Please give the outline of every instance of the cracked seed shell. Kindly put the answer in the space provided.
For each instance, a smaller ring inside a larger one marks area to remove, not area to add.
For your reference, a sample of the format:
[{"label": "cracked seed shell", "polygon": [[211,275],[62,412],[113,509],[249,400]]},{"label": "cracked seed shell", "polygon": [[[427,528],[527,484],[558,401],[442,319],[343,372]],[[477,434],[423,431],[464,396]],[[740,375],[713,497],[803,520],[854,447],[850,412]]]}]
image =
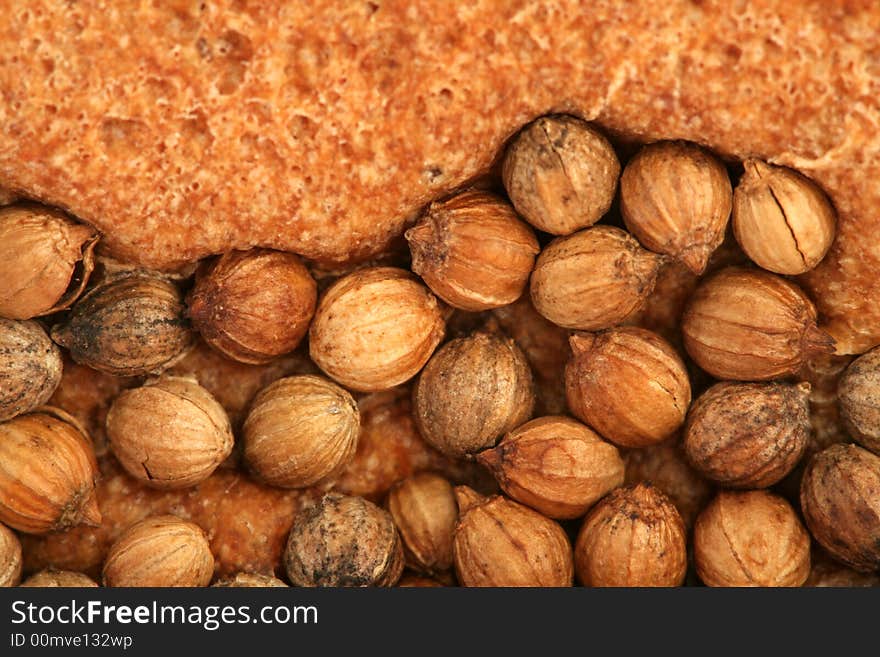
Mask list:
[{"label": "cracked seed shell", "polygon": [[83,291],[94,267],[94,249],[100,237],[93,228],[77,222],[58,210],[33,204],[22,204],[0,208],[0,282],[0,316],[12,319],[27,319],[50,314],[69,307]]},{"label": "cracked seed shell", "polygon": [[525,127],[514,139],[508,148],[503,161],[502,174],[503,183],[517,211],[536,228],[557,235],[566,235],[596,223],[610,208],[616,190],[620,164],[612,147],[603,135],[583,120],[568,115],[553,115],[540,118]]},{"label": "cracked seed shell", "polygon": [[170,489],[190,487],[205,480],[231,453],[234,440],[228,416],[218,401],[193,378],[165,375],[140,387],[123,391],[112,404],[106,417],[106,426],[110,447],[119,462],[131,476],[155,488]]},{"label": "cracked seed shell", "polygon": [[788,168],[771,165],[751,158],[744,163],[745,172],[735,190],[733,202],[733,228],[736,239],[745,253],[760,267],[779,274],[792,275],[802,274],[814,268],[824,257],[834,240],[836,229],[835,211],[824,192],[806,177]]},{"label": "cracked seed shell", "polygon": [[225,588],[260,588],[289,587],[286,583],[273,576],[258,574],[241,572],[228,577],[223,578],[211,585],[212,587]]}]

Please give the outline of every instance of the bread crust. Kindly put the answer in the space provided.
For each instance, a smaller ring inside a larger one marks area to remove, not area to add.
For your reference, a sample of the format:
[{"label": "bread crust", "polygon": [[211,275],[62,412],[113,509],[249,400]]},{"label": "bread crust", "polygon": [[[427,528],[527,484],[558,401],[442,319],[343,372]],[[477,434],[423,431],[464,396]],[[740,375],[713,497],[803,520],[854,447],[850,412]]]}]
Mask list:
[{"label": "bread crust", "polygon": [[524,123],[546,112],[569,112],[597,122],[617,137],[642,141],[675,138],[694,140],[730,158],[757,157],[795,168],[814,179],[830,194],[840,216],[838,239],[821,267],[803,278],[843,352],[860,352],[880,341],[880,249],[874,236],[880,222],[880,9],[869,0],[744,0],[740,2],[621,0],[582,3],[575,0],[451,3],[445,0],[297,1],[261,2],[257,0],[76,2],[0,0],[0,119],[0,186],[65,208],[105,232],[104,245],[115,257],[167,269],[212,253],[255,245],[289,250],[325,262],[355,261],[383,252],[425,204],[490,168],[506,140]]}]

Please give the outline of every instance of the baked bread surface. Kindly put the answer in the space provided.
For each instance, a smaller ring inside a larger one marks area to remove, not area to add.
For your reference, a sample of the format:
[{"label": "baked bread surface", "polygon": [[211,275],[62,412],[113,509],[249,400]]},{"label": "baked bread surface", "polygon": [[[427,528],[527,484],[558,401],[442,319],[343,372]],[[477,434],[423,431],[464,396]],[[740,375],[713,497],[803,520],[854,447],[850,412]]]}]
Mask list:
[{"label": "baked bread surface", "polygon": [[143,2],[130,0],[0,0],[0,199],[13,192],[62,207],[105,232],[104,248],[118,258],[165,270],[229,248],[257,245],[289,250],[326,263],[353,262],[385,251],[426,203],[488,170],[509,137],[527,121],[547,112],[569,112],[597,122],[619,139],[643,141],[678,138],[696,141],[730,158],[757,157],[796,168],[817,181],[831,196],[841,219],[836,243],[820,268],[802,278],[844,354],[863,351],[880,341],[880,6],[869,0],[686,0],[522,1],[375,0],[368,2],[225,0]]}]

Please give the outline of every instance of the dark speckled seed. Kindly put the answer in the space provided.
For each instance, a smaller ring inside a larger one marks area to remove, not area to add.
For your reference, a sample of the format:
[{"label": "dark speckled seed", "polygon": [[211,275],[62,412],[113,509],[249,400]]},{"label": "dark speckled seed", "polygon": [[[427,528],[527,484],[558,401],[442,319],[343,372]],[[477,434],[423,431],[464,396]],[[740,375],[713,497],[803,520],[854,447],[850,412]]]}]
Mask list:
[{"label": "dark speckled seed", "polygon": [[294,585],[316,587],[362,587],[371,586],[386,587],[393,586],[401,576],[404,563],[402,544],[390,514],[363,498],[329,493],[317,505],[306,511],[296,520],[290,534],[284,556],[284,562],[289,578]]},{"label": "dark speckled seed", "polygon": [[17,321],[0,318],[0,422],[30,411],[46,402],[57,388],[62,375],[62,361],[59,349],[54,345],[40,325],[34,321]]},{"label": "dark speckled seed", "polygon": [[854,440],[876,454],[880,454],[880,348],[875,348],[850,363],[840,380],[838,391],[841,416],[847,429]]},{"label": "dark speckled seed", "polygon": [[710,387],[691,407],[685,429],[683,444],[688,460],[701,474],[723,486],[734,488],[763,488],[777,483],[795,467],[804,453],[810,433],[809,400],[810,384],[722,382]]},{"label": "dark speckled seed", "polygon": [[513,341],[490,331],[477,333],[448,342],[432,357],[420,375],[413,392],[415,418],[420,432],[429,444],[447,455],[459,457],[492,447],[504,433],[510,431],[530,418],[534,409],[535,395],[531,370],[525,356]]},{"label": "dark speckled seed", "polygon": [[51,335],[54,341],[67,348],[75,361],[116,376],[136,376],[161,372],[181,359],[193,342],[193,335],[184,316],[184,303],[180,292],[172,283],[160,278],[139,274],[111,280],[89,291],[73,308],[66,322],[53,328]]},{"label": "dark speckled seed", "polygon": [[858,446],[838,444],[824,450],[812,458],[804,474],[801,485],[801,505],[806,523],[812,535],[834,558],[861,572],[880,571],[880,457]]}]

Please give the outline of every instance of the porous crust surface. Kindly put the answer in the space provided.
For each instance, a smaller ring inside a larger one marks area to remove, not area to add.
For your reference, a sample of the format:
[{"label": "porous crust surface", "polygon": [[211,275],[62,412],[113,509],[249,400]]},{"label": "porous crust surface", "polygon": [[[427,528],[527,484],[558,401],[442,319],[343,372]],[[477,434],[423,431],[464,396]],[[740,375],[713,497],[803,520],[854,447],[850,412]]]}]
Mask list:
[{"label": "porous crust surface", "polygon": [[569,112],[597,123],[616,138],[639,140],[688,139],[732,158],[756,157],[800,170],[827,191],[839,214],[839,235],[824,263],[803,278],[843,353],[861,352],[880,341],[880,249],[872,238],[880,225],[880,9],[870,0],[765,0],[709,1],[599,0],[586,6],[576,0],[450,3],[446,0],[196,1],[84,0],[77,2],[0,0],[0,188],[62,207],[105,232],[104,247],[119,258],[168,269],[213,253],[256,245],[292,251],[325,262],[347,262],[382,253],[426,204],[489,169],[504,144],[523,124],[547,112]]}]

